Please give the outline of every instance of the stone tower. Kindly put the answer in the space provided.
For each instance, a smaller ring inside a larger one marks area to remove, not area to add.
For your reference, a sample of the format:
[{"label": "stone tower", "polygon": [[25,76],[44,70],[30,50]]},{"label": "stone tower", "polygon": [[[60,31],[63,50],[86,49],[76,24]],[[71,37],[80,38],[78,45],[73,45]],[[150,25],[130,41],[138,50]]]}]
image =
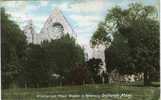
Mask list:
[{"label": "stone tower", "polygon": [[35,43],[36,41],[36,32],[35,32],[32,20],[29,20],[28,23],[24,28],[24,34],[26,35],[28,43]]},{"label": "stone tower", "polygon": [[100,59],[102,60],[103,64],[102,66],[103,70],[106,70],[105,55],[105,51],[106,47],[105,45],[100,45],[96,46],[94,49],[93,47],[92,56],[93,58]]}]

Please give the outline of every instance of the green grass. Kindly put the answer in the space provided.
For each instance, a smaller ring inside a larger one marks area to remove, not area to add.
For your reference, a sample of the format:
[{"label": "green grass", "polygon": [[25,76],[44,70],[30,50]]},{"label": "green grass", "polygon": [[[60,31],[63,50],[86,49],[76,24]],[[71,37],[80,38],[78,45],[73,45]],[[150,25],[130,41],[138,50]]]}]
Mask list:
[{"label": "green grass", "polygon": [[[21,88],[14,89],[10,89],[2,90],[2,100],[159,100],[159,96],[160,92],[159,87],[148,87],[138,86],[122,85],[112,84],[114,85],[110,85],[104,84],[106,85],[91,85],[73,86],[55,87],[41,88],[37,88],[19,89]],[[74,96],[75,95],[82,96],[86,96],[84,97],[59,97],[55,98],[54,96],[59,95],[66,96],[70,94]],[[100,96],[103,94],[104,94],[108,97],[99,97],[101,98],[95,97],[85,97],[88,95],[96,96]],[[124,93],[124,96],[119,98],[119,97],[115,95],[123,95]],[[47,96],[45,97],[37,97],[39,96]],[[109,97],[112,95],[113,95],[113,97]],[[131,97],[128,96],[131,95]]]}]

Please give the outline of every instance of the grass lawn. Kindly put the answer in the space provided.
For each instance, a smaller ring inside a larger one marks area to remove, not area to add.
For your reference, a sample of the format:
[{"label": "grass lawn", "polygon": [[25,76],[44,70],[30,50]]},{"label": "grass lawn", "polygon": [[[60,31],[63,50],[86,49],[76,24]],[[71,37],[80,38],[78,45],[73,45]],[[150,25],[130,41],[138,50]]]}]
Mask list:
[{"label": "grass lawn", "polygon": [[73,86],[55,87],[41,88],[37,88],[19,89],[21,88],[16,89],[12,89],[2,90],[2,100],[159,100],[159,98],[160,92],[159,87],[145,87],[141,86],[123,85],[119,85],[115,84],[111,85],[103,84],[105,85],[91,85]]}]

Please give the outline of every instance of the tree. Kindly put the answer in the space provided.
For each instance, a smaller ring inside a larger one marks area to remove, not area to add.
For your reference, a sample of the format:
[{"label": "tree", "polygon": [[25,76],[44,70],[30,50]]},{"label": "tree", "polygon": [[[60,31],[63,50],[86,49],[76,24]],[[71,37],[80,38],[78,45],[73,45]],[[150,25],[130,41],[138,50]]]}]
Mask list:
[{"label": "tree", "polygon": [[96,29],[96,33],[95,31],[90,41],[91,42],[93,47],[97,46],[98,45],[109,45],[110,41],[111,43],[111,38],[109,37],[109,33],[107,31],[107,27],[104,26],[106,26],[104,22],[101,22],[98,26],[97,31]]},{"label": "tree", "polygon": [[90,82],[89,77],[89,72],[87,68],[88,67],[84,65],[86,64],[76,64],[76,65],[72,67],[70,74],[70,78],[69,83],[75,85],[81,85],[87,83],[89,83]]},{"label": "tree", "polygon": [[86,62],[86,63],[89,73],[90,79],[91,77],[92,82],[97,83],[101,83],[100,70],[101,72],[102,67],[101,67],[103,63],[101,59],[97,59],[94,58],[90,59]]},{"label": "tree", "polygon": [[[44,41],[40,44],[29,44],[29,45],[26,51],[27,51],[27,56],[26,65],[22,74],[25,80],[24,80],[23,84],[28,87],[38,87],[36,88],[43,87],[52,86],[56,85],[60,85],[65,84],[66,81],[69,80],[72,82],[71,77],[71,71],[73,70],[73,66],[78,63],[81,64],[85,63],[84,62],[84,54],[83,50],[80,46],[75,43],[75,39],[71,37],[68,34],[61,37],[61,38],[49,41],[46,40]],[[81,76],[76,75],[77,77],[77,78]],[[78,67],[74,68],[75,69]]]},{"label": "tree", "polygon": [[71,72],[73,66],[75,66],[75,64],[80,63],[78,64],[83,64],[84,62],[84,51],[77,43],[76,45],[75,39],[71,37],[68,34],[63,36],[59,39],[57,39],[50,41],[52,42],[44,41],[41,45],[42,49],[43,48],[46,55],[45,57],[46,59],[46,63],[48,63],[48,67],[49,65],[51,69],[52,67],[52,72],[53,74],[57,74],[61,76],[59,77],[62,78],[64,83],[68,80],[69,80],[70,76],[70,72]]},{"label": "tree", "polygon": [[131,59],[130,52],[130,48],[128,46],[128,42],[125,37],[124,37],[120,34],[115,34],[113,35],[114,39],[113,42],[112,42],[110,47],[105,50],[105,59],[106,57],[105,61],[107,65],[106,69],[108,73],[110,73],[114,70],[116,69],[118,70],[120,74],[132,74],[133,72],[133,70],[131,69],[133,65],[130,62],[132,58]]},{"label": "tree", "polygon": [[10,16],[7,14],[6,13],[4,8],[1,8],[1,28],[2,44],[2,53],[1,51],[2,57],[2,88],[8,88],[10,85],[17,84],[18,80],[17,80],[19,75],[23,68],[24,63],[23,63],[25,59],[25,51],[27,44],[25,35],[23,33],[19,27],[16,23],[9,19]]},{"label": "tree", "polygon": [[[112,22],[112,26],[115,30],[110,32],[113,34],[114,39],[111,44],[111,47],[107,51],[111,53],[112,51],[112,55],[117,54],[114,56],[112,56],[114,60],[111,60],[109,63],[107,59],[107,67],[111,67],[113,68],[115,66],[115,68],[119,69],[120,72],[125,72],[129,73],[129,71],[135,73],[143,72],[144,74],[144,85],[149,85],[150,81],[151,81],[150,76],[153,72],[157,72],[158,69],[159,71],[159,23],[158,19],[156,15],[155,8],[152,6],[144,6],[140,4],[130,4],[128,9],[121,9],[120,7],[116,7],[110,10],[105,19],[105,25]],[[120,42],[118,37],[123,37],[124,39]],[[125,65],[124,70],[121,70],[123,66],[121,65]],[[121,60],[118,62],[119,58]],[[117,64],[117,65],[113,65],[113,64]],[[118,57],[115,56],[120,56]],[[106,58],[109,59],[111,58]]]},{"label": "tree", "polygon": [[37,88],[42,87],[49,86],[51,74],[52,74],[50,70],[51,70],[50,66],[48,66],[48,62],[47,64],[45,57],[46,59],[45,55],[46,56],[44,51],[42,47],[38,44],[29,44],[28,48],[27,49],[27,58],[26,62],[25,67],[21,75],[22,75],[25,80],[22,81],[24,81],[23,83],[25,87],[35,87]]}]

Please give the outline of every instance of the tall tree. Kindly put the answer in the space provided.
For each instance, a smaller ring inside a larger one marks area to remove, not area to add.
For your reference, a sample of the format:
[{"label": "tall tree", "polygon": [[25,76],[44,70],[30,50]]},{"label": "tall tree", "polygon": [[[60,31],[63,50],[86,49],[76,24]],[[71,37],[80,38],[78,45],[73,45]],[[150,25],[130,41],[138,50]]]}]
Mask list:
[{"label": "tall tree", "polygon": [[52,42],[44,41],[41,45],[41,46],[44,51],[46,55],[45,56],[46,60],[45,60],[48,65],[52,69],[52,73],[55,74],[56,74],[60,75],[60,79],[61,77],[64,81],[68,80],[69,77],[70,79],[70,73],[72,69],[72,67],[76,65],[77,64],[83,64],[84,62],[84,51],[77,43],[76,45],[75,39],[71,37],[68,34],[63,36],[59,39],[57,39],[50,41]]},{"label": "tall tree", "polygon": [[51,70],[47,63],[45,57],[46,59],[45,55],[46,56],[44,51],[42,47],[40,45],[36,44],[29,44],[29,45],[26,51],[27,51],[27,58],[25,67],[23,71],[22,75],[25,80],[23,80],[24,82],[23,81],[24,86],[29,87],[38,87],[36,88],[41,87],[48,86],[50,82],[50,78],[52,73],[51,73],[50,69]]},{"label": "tall tree", "polygon": [[2,44],[1,42],[2,50],[1,52],[2,56],[2,88],[8,88],[12,83],[16,84],[17,79],[19,75],[23,68],[25,58],[24,54],[25,55],[26,42],[26,38],[25,36],[19,27],[14,21],[10,20],[10,16],[7,14],[6,13],[4,8],[1,8],[1,34]]},{"label": "tall tree", "polygon": [[90,82],[89,77],[89,72],[87,68],[88,67],[84,65],[86,64],[76,64],[76,65],[72,67],[70,74],[70,78],[69,83],[75,85],[80,85],[85,84]]},{"label": "tall tree", "polygon": [[[110,50],[107,50],[108,52],[111,51],[112,53],[117,55],[113,56],[112,56],[114,60],[109,61],[109,63],[107,59],[107,67],[112,67],[114,66],[122,72],[126,72],[127,70],[127,73],[132,72],[138,73],[139,72],[143,72],[144,74],[144,84],[147,85],[150,83],[151,79],[150,80],[150,75],[158,70],[159,70],[159,21],[158,21],[156,9],[152,6],[145,6],[135,3],[137,4],[130,4],[128,9],[121,9],[120,7],[116,7],[110,10],[106,17],[105,22],[106,24],[110,23],[114,29],[114,31],[112,32],[114,39],[111,44]],[[119,42],[118,40],[119,38],[117,37],[123,37],[124,39]],[[126,66],[124,70],[120,70],[119,68],[123,69],[121,65],[122,65]],[[111,65],[115,63],[117,65]],[[120,59],[119,63],[118,59]],[[106,54],[109,55],[111,54]],[[120,57],[115,57],[118,56]],[[109,59],[111,58],[106,58]]]},{"label": "tall tree", "polygon": [[89,76],[90,78],[93,83],[101,83],[101,80],[100,73],[102,69],[102,65],[103,63],[101,59],[97,59],[94,58],[90,59],[86,62],[86,64],[87,68],[89,72]]},{"label": "tall tree", "polygon": [[[23,84],[28,87],[43,87],[56,85],[60,84],[61,85],[71,78],[71,76],[70,76],[73,69],[73,66],[79,63],[79,64],[83,64],[84,62],[84,54],[83,50],[79,45],[75,43],[75,39],[71,37],[68,34],[61,37],[61,38],[49,41],[46,40],[44,41],[40,44],[29,44],[29,45],[26,51],[27,56],[26,65],[22,74],[25,80],[22,81],[24,81]],[[56,78],[55,76],[56,74]]]},{"label": "tall tree", "polygon": [[[114,70],[116,69],[118,70],[120,74],[132,74],[133,72],[134,71],[130,69],[132,68],[132,64],[130,63],[131,59],[130,52],[130,48],[128,46],[128,40],[127,42],[126,38],[119,34],[115,34],[113,35],[114,39],[113,42],[112,42],[110,47],[105,50],[105,59],[106,57],[105,61],[107,65],[106,69],[109,74]],[[129,67],[130,65],[131,67]]]}]

